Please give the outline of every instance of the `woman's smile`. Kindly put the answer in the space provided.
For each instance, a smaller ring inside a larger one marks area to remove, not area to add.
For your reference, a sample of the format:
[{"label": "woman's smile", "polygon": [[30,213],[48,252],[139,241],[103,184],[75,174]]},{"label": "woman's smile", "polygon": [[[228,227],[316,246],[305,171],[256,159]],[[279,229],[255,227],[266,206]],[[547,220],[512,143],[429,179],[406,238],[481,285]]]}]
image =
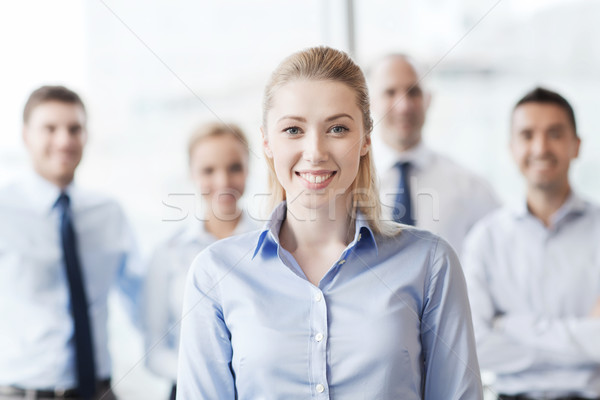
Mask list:
[{"label": "woman's smile", "polygon": [[334,177],[337,171],[320,170],[318,171],[296,171],[296,175],[300,178],[307,189],[314,190],[321,190],[326,188],[330,184]]}]

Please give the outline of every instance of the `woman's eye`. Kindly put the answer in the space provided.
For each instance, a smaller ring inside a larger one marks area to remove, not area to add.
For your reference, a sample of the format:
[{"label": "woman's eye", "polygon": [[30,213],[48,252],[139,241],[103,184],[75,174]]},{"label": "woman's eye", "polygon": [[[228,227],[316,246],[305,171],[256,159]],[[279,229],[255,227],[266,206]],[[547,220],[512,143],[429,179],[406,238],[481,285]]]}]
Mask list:
[{"label": "woman's eye", "polygon": [[333,133],[337,134],[341,134],[349,130],[347,128],[343,126],[338,125],[333,127],[329,130]]},{"label": "woman's eye", "polygon": [[241,163],[237,163],[235,164],[234,164],[229,167],[229,171],[233,173],[235,173],[243,171],[243,167]]},{"label": "woman's eye", "polygon": [[291,135],[296,135],[300,133],[300,132],[299,128],[295,127],[290,127],[285,129],[285,132]]}]

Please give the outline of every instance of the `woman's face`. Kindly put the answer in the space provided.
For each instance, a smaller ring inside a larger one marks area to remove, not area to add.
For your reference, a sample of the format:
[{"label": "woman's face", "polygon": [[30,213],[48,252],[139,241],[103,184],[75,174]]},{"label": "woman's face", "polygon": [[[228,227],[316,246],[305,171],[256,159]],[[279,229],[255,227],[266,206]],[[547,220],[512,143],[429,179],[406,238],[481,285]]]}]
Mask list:
[{"label": "woman's face", "polygon": [[326,81],[296,80],[288,83],[277,89],[273,96],[272,107],[267,114],[267,126],[263,128],[263,143],[267,157],[272,158],[277,179],[286,191],[286,197],[290,208],[294,203],[309,208],[344,206],[349,194],[349,189],[357,175],[360,158],[368,152],[370,143],[369,137],[365,136],[362,113],[356,102],[356,93],[349,87],[341,82]]},{"label": "woman's face", "polygon": [[200,192],[207,206],[211,207],[215,215],[226,215],[235,213],[237,208],[237,201],[243,194],[248,171],[248,156],[244,145],[232,135],[226,134],[221,136],[209,137],[198,142],[193,149],[191,156],[190,168],[193,181]]}]

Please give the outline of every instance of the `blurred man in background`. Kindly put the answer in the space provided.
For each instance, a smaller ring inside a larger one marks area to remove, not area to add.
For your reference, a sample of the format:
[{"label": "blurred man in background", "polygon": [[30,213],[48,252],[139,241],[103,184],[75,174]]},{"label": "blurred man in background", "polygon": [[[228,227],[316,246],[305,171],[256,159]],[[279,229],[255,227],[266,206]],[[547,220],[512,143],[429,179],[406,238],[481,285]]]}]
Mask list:
[{"label": "blurred man in background", "polygon": [[45,399],[50,398],[115,399],[110,387],[111,366],[107,344],[107,299],[110,287],[116,282],[127,300],[130,313],[135,313],[142,270],[135,249],[132,233],[118,204],[103,196],[85,190],[74,184],[74,174],[81,160],[88,135],[86,128],[87,114],[83,103],[77,94],[63,86],[44,86],[34,91],[26,103],[23,116],[23,139],[31,159],[32,169],[25,178],[0,189],[0,323],[0,399]]},{"label": "blurred man in background", "polygon": [[467,238],[463,261],[473,313],[474,324],[481,367],[496,373],[497,377],[494,388],[502,400],[543,399],[600,399],[600,246],[600,208],[579,197],[571,187],[568,174],[571,162],[578,156],[580,143],[572,107],[561,95],[538,87],[526,95],[517,103],[512,114],[510,145],[512,155],[526,182],[527,194],[518,207],[507,207],[490,214],[475,226]]},{"label": "blurred man in background", "polygon": [[457,251],[461,251],[463,239],[474,223],[498,205],[496,197],[489,185],[482,179],[444,156],[431,150],[423,143],[422,132],[432,95],[424,89],[420,72],[413,60],[403,54],[391,54],[380,59],[372,67],[369,74],[371,102],[374,118],[375,132],[373,144],[376,164],[380,180],[381,199],[385,214],[396,221],[432,231],[446,239]]}]

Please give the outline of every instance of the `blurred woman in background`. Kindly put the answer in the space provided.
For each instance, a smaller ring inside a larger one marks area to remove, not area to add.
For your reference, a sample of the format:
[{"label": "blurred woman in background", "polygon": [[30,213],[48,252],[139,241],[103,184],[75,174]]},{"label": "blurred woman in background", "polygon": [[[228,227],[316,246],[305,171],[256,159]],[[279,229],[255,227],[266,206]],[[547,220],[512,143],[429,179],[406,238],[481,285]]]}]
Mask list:
[{"label": "blurred woman in background", "polygon": [[145,327],[146,365],[152,372],[173,382],[170,398],[175,399],[180,325],[185,278],[192,262],[198,253],[210,244],[222,238],[256,229],[257,225],[239,207],[238,200],[243,195],[248,174],[249,150],[247,138],[238,126],[216,122],[202,125],[191,136],[188,147],[189,167],[192,180],[201,196],[204,213],[200,221],[192,211],[188,216],[189,220],[185,227],[179,230],[156,250],[151,259],[149,270],[145,285],[145,302],[144,313]]}]

